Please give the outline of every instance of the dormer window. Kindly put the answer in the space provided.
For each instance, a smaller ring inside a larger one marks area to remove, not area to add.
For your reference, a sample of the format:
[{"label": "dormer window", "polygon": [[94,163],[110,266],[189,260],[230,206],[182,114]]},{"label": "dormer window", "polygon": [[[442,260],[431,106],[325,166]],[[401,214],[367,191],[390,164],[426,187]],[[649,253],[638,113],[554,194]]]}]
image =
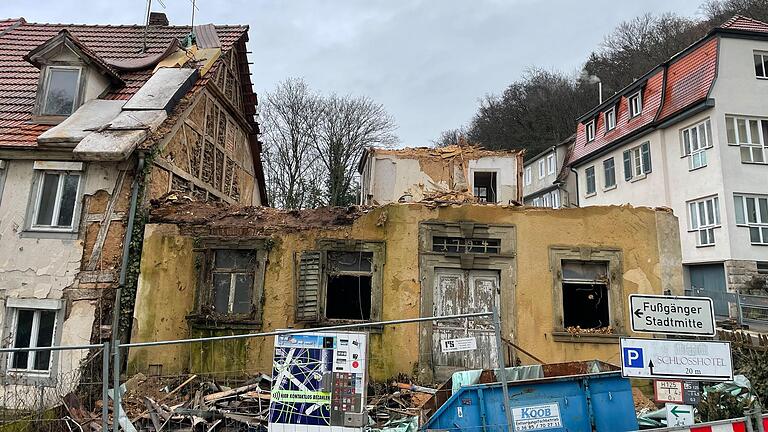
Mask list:
[{"label": "dormer window", "polygon": [[616,112],[615,107],[614,107],[605,112],[605,124],[606,132],[610,131],[614,129],[616,125]]},{"label": "dormer window", "polygon": [[634,117],[640,115],[642,112],[642,95],[641,91],[639,91],[628,98],[629,111],[630,117]]},{"label": "dormer window", "polygon": [[585,124],[586,138],[587,142],[592,142],[595,138],[595,122],[596,121],[592,120]]},{"label": "dormer window", "polygon": [[42,92],[41,99],[42,103],[40,115],[49,116],[68,116],[74,112],[78,104],[78,98],[80,91],[80,81],[82,69],[80,67],[60,66],[49,66],[45,68],[45,78],[44,83],[40,91]]}]

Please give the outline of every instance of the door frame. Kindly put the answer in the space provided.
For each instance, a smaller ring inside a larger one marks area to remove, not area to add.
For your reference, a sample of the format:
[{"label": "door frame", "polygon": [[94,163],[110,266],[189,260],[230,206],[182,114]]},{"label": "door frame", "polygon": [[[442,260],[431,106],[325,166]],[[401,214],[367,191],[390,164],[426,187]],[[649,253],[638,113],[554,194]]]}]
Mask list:
[{"label": "door frame", "polygon": [[[422,317],[432,316],[434,303],[433,290],[435,279],[435,268],[448,268],[464,270],[491,270],[499,273],[499,314],[501,322],[501,335],[508,340],[514,340],[515,329],[516,245],[516,226],[511,224],[482,224],[471,222],[458,222],[426,221],[419,224],[419,271],[421,295],[421,303],[420,312]],[[436,236],[441,237],[501,239],[499,254],[455,253],[434,252],[432,239]],[[420,324],[419,337],[419,372],[430,372],[433,376],[437,373],[432,357],[433,325],[431,321]]]}]

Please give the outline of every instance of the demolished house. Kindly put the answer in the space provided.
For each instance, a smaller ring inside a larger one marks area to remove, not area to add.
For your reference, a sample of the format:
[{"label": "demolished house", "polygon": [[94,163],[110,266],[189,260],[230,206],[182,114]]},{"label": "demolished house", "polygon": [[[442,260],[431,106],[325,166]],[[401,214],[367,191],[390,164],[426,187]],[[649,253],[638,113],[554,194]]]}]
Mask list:
[{"label": "demolished house", "polygon": [[[452,204],[428,202],[367,207],[331,208],[292,211],[197,202],[175,194],[153,208],[146,224],[131,342],[147,342],[349,324],[499,310],[507,364],[597,359],[617,363],[619,337],[632,335],[625,302],[629,294],[683,293],[676,217],[667,210],[623,206],[558,210],[457,202]],[[441,380],[458,370],[494,368],[497,364],[494,334],[490,316],[468,325],[464,320],[370,328],[369,374],[374,381],[414,372],[423,383]],[[224,376],[252,376],[272,370],[273,338],[256,338],[130,349],[127,372],[164,375],[186,372]],[[443,352],[438,341],[468,335],[477,338],[477,350],[471,355]]]},{"label": "demolished house", "polygon": [[[184,191],[198,200],[247,205],[265,205],[265,193],[255,115],[256,96],[252,90],[246,55],[248,26],[169,26],[164,14],[153,14],[149,26],[125,26],[38,24],[21,19],[0,21],[0,55],[4,60],[0,78],[0,193],[0,317],[3,347],[23,348],[100,343],[114,338],[129,339],[138,262],[128,258],[139,253],[145,212],[149,201],[173,190]],[[60,402],[60,397],[78,384],[81,364],[89,350],[8,352],[0,357],[1,401],[23,409]],[[97,360],[84,363],[101,365]]]},{"label": "demolished house", "polygon": [[523,150],[487,150],[463,142],[459,145],[433,148],[424,147],[395,149],[381,148],[369,148],[365,150],[358,164],[360,176],[360,205],[382,205],[395,202],[442,201],[462,201],[506,204],[521,203],[523,194],[522,181]]}]

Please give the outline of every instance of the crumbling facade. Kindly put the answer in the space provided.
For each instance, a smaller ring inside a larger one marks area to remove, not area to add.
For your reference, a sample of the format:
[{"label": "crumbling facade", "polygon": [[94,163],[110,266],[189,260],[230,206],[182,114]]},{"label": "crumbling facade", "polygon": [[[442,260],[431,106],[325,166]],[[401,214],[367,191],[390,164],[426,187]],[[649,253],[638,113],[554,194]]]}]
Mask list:
[{"label": "crumbling facade", "polygon": [[[253,94],[245,54],[248,28],[243,26],[149,27],[143,51],[144,27],[34,24],[20,19],[0,22],[0,53],[6,60],[0,80],[0,96],[9,103],[0,106],[0,320],[3,346],[17,348],[98,343],[115,337],[128,338],[145,209],[149,202],[172,191],[202,200],[251,205],[265,204]],[[77,384],[81,360],[89,353],[83,350],[3,354],[0,363],[5,402],[24,396],[39,397],[37,392],[27,392],[27,386],[58,388],[45,394],[54,400]],[[180,42],[192,32],[199,36],[190,46]],[[116,293],[121,292],[117,314],[113,309]],[[62,383],[62,375],[72,379]]]},{"label": "crumbling facade", "polygon": [[[329,208],[295,211],[203,204],[180,199],[160,204],[152,212],[145,233],[132,342],[167,340],[318,326],[500,310],[503,338],[546,362],[598,359],[618,363],[618,337],[631,335],[626,304],[629,293],[683,293],[676,218],[668,211],[644,208],[616,207],[553,210],[499,205],[414,203],[365,208]],[[375,380],[413,371],[427,378],[441,378],[458,369],[495,367],[493,328],[485,318],[466,329],[463,321],[371,328],[369,372]],[[130,349],[129,372],[164,374],[182,371],[224,374],[248,374],[271,370],[272,337]],[[468,334],[477,338],[478,350],[470,355],[441,353],[439,340]],[[511,353],[510,361],[538,362],[504,342]]]},{"label": "crumbling facade", "polygon": [[452,200],[461,199],[467,201],[507,204],[522,203],[522,164],[523,150],[488,150],[468,145],[453,145],[439,148],[411,148],[395,149],[369,148],[363,154],[358,165],[358,170],[361,175],[360,186],[360,203],[364,205],[382,205],[395,202],[416,202],[424,200]]}]

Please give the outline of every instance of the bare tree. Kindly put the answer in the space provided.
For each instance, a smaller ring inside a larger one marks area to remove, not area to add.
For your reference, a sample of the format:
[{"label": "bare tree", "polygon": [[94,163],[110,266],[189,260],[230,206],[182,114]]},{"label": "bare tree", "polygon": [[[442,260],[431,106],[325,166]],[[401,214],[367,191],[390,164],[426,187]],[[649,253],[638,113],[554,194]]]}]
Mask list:
[{"label": "bare tree", "polygon": [[267,94],[262,107],[262,126],[265,149],[264,154],[267,180],[267,188],[270,200],[278,208],[295,209],[316,206],[321,191],[317,187],[314,179],[319,173],[315,172],[317,167],[313,162],[315,158],[312,136],[320,121],[322,102],[320,96],[311,91],[303,80],[292,78],[281,82],[273,92]]},{"label": "bare tree", "polygon": [[451,145],[462,145],[467,143],[467,132],[464,127],[459,128],[451,129],[443,131],[437,139],[432,141],[433,144],[438,147],[443,147]]},{"label": "bare tree", "polygon": [[332,206],[348,205],[355,202],[354,182],[357,162],[366,147],[376,146],[387,147],[398,141],[394,133],[396,128],[393,120],[387,113],[383,106],[366,97],[339,96],[334,94],[324,99],[320,125],[312,136],[317,157],[322,163],[327,173],[326,188],[327,205]]}]

